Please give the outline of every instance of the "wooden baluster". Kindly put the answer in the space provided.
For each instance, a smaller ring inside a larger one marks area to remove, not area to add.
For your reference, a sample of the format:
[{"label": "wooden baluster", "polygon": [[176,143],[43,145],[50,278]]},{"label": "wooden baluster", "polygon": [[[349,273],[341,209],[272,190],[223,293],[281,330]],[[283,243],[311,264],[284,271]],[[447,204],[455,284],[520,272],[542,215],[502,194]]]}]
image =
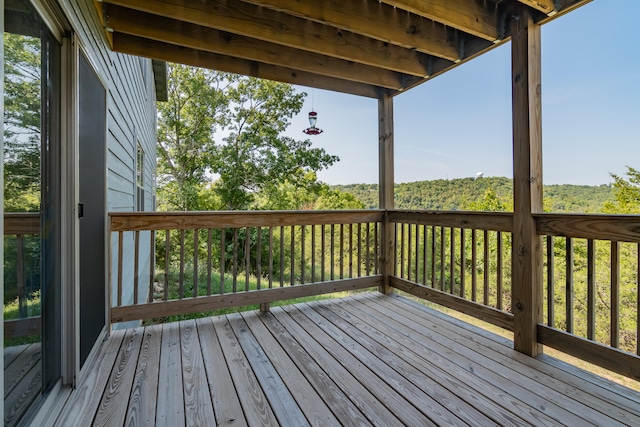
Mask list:
[{"label": "wooden baluster", "polygon": [[573,239],[568,237],[566,239],[566,261],[565,265],[566,277],[566,286],[565,290],[566,304],[565,308],[566,316],[566,331],[573,334],[573,323],[574,325],[573,316],[574,297],[573,280],[573,268],[574,264],[573,245]]},{"label": "wooden baluster", "polygon": [[302,225],[304,226],[301,226],[301,279],[300,283],[303,284],[305,283],[305,273],[306,259],[305,252],[305,232],[306,226]]},{"label": "wooden baluster", "polygon": [[180,230],[180,247],[179,270],[179,299],[184,299],[184,259],[185,253],[184,249],[185,241],[185,230]]},{"label": "wooden baluster", "polygon": [[587,338],[591,340],[595,340],[595,303],[596,299],[595,274],[595,243],[593,239],[588,239],[587,242]]},{"label": "wooden baluster", "polygon": [[484,247],[483,258],[483,269],[484,267],[483,276],[483,305],[489,305],[489,295],[490,263],[489,232],[488,230],[484,230],[484,239],[483,243]]},{"label": "wooden baluster", "polygon": [[284,287],[284,232],[284,226],[280,226],[280,287]]},{"label": "wooden baluster", "polygon": [[334,281],[335,275],[335,225],[331,223],[330,230],[331,234],[330,239],[330,279]]},{"label": "wooden baluster", "polygon": [[193,260],[194,269],[193,280],[193,297],[198,297],[198,260],[199,256],[198,251],[199,246],[198,242],[199,234],[199,229],[194,229],[193,234],[194,249]]},{"label": "wooden baluster", "polygon": [[24,254],[24,239],[23,235],[19,234],[16,237],[16,257],[17,281],[18,293],[19,315],[20,318],[28,317],[28,313],[26,299],[26,282],[25,277]]},{"label": "wooden baluster", "polygon": [[380,244],[379,232],[378,232],[380,224],[378,223],[374,223],[374,257],[375,261],[374,266],[374,274],[379,274],[380,270],[380,265],[379,250],[381,243]]},{"label": "wooden baluster", "polygon": [[291,226],[291,236],[290,249],[291,253],[290,260],[290,284],[292,287],[295,283],[295,226]]},{"label": "wooden baluster", "polygon": [[340,224],[340,231],[339,229],[340,237],[340,257],[339,274],[340,272],[339,278],[342,279],[344,278],[344,224]]},{"label": "wooden baluster", "polygon": [[555,271],[554,248],[554,236],[547,236],[547,302],[547,325],[555,328]]},{"label": "wooden baluster", "polygon": [[362,277],[362,268],[361,243],[361,238],[362,230],[361,223],[358,223],[357,226],[357,277]]},{"label": "wooden baluster", "polygon": [[325,224],[322,224],[320,234],[321,232],[321,260],[320,281],[323,282],[325,281],[326,257],[326,228]]},{"label": "wooden baluster", "polygon": [[411,224],[406,224],[407,228],[407,275],[406,279],[411,282],[412,260],[412,249],[413,245],[412,240],[412,229]]},{"label": "wooden baluster", "polygon": [[155,231],[150,230],[150,241],[149,252],[150,256],[149,269],[149,280],[148,299],[147,303],[153,302],[154,291],[155,273],[156,260],[155,253]]},{"label": "wooden baluster", "polygon": [[476,229],[471,229],[471,239],[472,237],[471,245],[472,251],[471,258],[472,272],[471,270],[472,291],[471,300],[475,302],[477,301],[477,236]]},{"label": "wooden baluster", "polygon": [[353,278],[354,277],[353,272],[353,255],[354,251],[353,244],[353,225],[351,222],[349,225],[349,278]]},{"label": "wooden baluster", "polygon": [[502,233],[498,231],[496,234],[497,238],[497,274],[496,278],[497,286],[497,309],[502,310],[503,308],[503,250]]},{"label": "wooden baluster", "polygon": [[370,268],[370,223],[366,223],[365,240],[366,238],[366,247],[365,272],[366,276],[370,276],[371,269]]},{"label": "wooden baluster", "polygon": [[611,346],[615,348],[619,348],[619,313],[620,291],[620,244],[616,241],[611,241],[611,299],[610,328],[610,336]]},{"label": "wooden baluster", "polygon": [[169,280],[170,258],[170,230],[166,230],[165,233],[165,274],[164,293],[163,297],[164,301],[168,301],[169,289]]},{"label": "wooden baluster", "polygon": [[316,243],[316,230],[315,225],[312,225],[311,228],[311,283],[315,283],[316,267],[315,263]]},{"label": "wooden baluster", "polygon": [[123,257],[124,235],[123,231],[118,231],[118,265],[117,288],[117,306],[122,306],[123,282]]},{"label": "wooden baluster", "polygon": [[232,292],[235,293],[237,292],[237,286],[238,264],[238,229],[233,227],[233,256],[232,261],[233,259],[232,272]]},{"label": "wooden baluster", "polygon": [[440,291],[445,291],[445,274],[446,268],[445,261],[446,235],[445,228],[440,226]]},{"label": "wooden baluster", "polygon": [[450,259],[449,270],[450,278],[449,283],[450,281],[450,293],[455,295],[455,288],[454,290],[455,284],[455,230],[452,226],[449,230],[450,230]]},{"label": "wooden baluster", "polygon": [[425,287],[427,284],[427,278],[428,274],[427,270],[428,262],[428,229],[426,225],[423,225],[423,253],[423,270],[422,283]]},{"label": "wooden baluster", "polygon": [[207,296],[211,296],[212,276],[212,230],[210,227],[207,231]]},{"label": "wooden baluster", "polygon": [[226,254],[226,245],[225,241],[226,235],[226,228],[221,229],[220,248],[221,248],[220,255],[220,272],[219,293],[224,295],[225,291],[225,284]]},{"label": "wooden baluster", "polygon": [[460,242],[461,246],[460,251],[461,264],[460,271],[460,291],[459,295],[461,298],[465,298],[466,291],[465,287],[466,271],[466,230],[461,228],[461,238]]},{"label": "wooden baluster", "polygon": [[420,226],[417,224],[415,224],[415,252],[416,256],[415,265],[415,282],[419,284],[419,275],[420,253],[419,249],[420,237]]},{"label": "wooden baluster", "polygon": [[431,287],[435,289],[436,285],[436,227],[431,225]]},{"label": "wooden baluster", "polygon": [[269,255],[269,263],[268,284],[269,288],[272,288],[273,284],[273,228],[271,225],[269,228],[269,251],[268,249]]},{"label": "wooden baluster", "polygon": [[400,223],[400,276],[401,278],[405,278],[404,272],[405,258],[405,225],[404,223]]},{"label": "wooden baluster", "polygon": [[261,277],[262,273],[261,266],[261,258],[262,236],[262,227],[257,227],[257,236],[256,253],[255,258],[256,256],[256,273],[257,289],[261,289]]},{"label": "wooden baluster", "polygon": [[134,268],[133,275],[134,273],[133,282],[133,304],[138,304],[139,280],[139,251],[140,233],[139,229],[134,232]]},{"label": "wooden baluster", "polygon": [[245,246],[244,255],[245,263],[244,261],[245,275],[245,291],[250,291],[250,270],[251,266],[250,261],[250,228],[245,226]]}]

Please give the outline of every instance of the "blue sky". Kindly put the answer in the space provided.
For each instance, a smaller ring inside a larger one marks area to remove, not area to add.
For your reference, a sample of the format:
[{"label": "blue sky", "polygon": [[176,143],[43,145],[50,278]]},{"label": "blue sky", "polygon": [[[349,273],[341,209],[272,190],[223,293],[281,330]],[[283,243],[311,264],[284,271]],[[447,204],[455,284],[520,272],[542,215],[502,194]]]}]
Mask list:
[{"label": "blue sky", "polygon": [[[542,27],[543,146],[544,184],[578,184],[597,185],[611,182],[610,173],[624,174],[626,164],[640,169],[640,46],[634,33],[640,11],[640,0],[596,0]],[[510,58],[509,43],[396,97],[394,101],[395,131],[395,182],[471,177],[482,171],[485,176],[512,176]],[[301,115],[294,118],[288,133],[298,139],[306,136],[300,132],[308,126],[307,115],[313,104],[318,114],[318,125],[325,133],[311,138],[314,144],[340,157],[341,162],[319,173],[319,179],[330,184],[374,183],[378,181],[377,152],[377,100],[300,87],[309,94]]]}]

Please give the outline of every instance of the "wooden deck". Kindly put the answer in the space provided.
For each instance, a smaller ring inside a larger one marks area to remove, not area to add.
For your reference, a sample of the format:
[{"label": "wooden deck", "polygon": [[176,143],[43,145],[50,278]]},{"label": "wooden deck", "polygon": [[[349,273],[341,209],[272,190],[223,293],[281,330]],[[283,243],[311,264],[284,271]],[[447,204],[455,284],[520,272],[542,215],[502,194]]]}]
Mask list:
[{"label": "wooden deck", "polygon": [[41,361],[42,357],[41,347],[41,343],[34,343],[8,347],[4,348],[4,426],[11,426],[16,425],[30,407],[32,403],[41,392],[42,373]]},{"label": "wooden deck", "polygon": [[576,425],[640,425],[640,394],[544,356],[534,360],[514,351],[508,341],[403,298],[370,293],[354,297],[275,308],[268,314],[250,312],[114,332],[84,383],[74,393],[58,425],[160,425],[165,426],[256,425],[382,425],[386,426],[471,425]]}]

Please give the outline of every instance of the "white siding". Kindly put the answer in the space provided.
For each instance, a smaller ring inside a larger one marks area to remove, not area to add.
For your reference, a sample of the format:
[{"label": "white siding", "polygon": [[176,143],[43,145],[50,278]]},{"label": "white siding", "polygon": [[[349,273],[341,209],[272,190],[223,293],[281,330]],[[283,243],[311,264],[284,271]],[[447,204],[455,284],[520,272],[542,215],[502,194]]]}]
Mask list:
[{"label": "white siding", "polygon": [[[136,147],[139,141],[145,153],[144,163],[145,210],[152,210],[155,193],[156,140],[155,127],[156,116],[154,80],[151,60],[111,52],[107,43],[91,0],[59,0],[73,27],[86,55],[107,87],[107,208],[109,212],[121,212],[134,211],[136,204]],[[127,233],[125,240],[123,274],[125,281],[123,303],[133,302],[133,233]],[[140,245],[140,297],[145,300],[149,284],[149,233],[142,233]],[[114,237],[112,249],[115,255],[117,241]],[[115,285],[113,286],[112,301],[116,301]]]}]

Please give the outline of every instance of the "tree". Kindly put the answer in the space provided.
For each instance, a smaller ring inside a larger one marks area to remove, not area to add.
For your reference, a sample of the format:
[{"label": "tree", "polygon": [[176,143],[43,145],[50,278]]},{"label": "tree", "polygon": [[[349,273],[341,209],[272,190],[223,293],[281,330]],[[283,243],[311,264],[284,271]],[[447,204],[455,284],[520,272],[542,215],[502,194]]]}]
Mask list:
[{"label": "tree", "polygon": [[41,68],[41,42],[38,38],[9,33],[4,33],[5,53],[4,71],[5,75],[4,118],[4,210],[10,212],[38,211],[40,206],[40,152]]},{"label": "tree", "polygon": [[628,214],[640,214],[640,171],[629,166],[626,166],[627,170],[626,174],[628,178],[624,178],[612,173],[611,176],[614,180],[613,186],[615,191],[615,202],[606,202],[603,208],[603,212],[607,213]]},{"label": "tree", "polygon": [[215,208],[231,210],[270,207],[274,204],[267,201],[279,195],[299,191],[315,191],[319,185],[315,172],[333,164],[339,158],[327,154],[323,149],[313,148],[309,140],[301,141],[283,135],[293,116],[301,111],[305,93],[296,93],[291,85],[179,65],[170,65],[168,77],[169,102],[159,104],[159,177],[158,181],[160,205],[169,209],[189,210],[212,209],[212,201],[216,204]]}]

